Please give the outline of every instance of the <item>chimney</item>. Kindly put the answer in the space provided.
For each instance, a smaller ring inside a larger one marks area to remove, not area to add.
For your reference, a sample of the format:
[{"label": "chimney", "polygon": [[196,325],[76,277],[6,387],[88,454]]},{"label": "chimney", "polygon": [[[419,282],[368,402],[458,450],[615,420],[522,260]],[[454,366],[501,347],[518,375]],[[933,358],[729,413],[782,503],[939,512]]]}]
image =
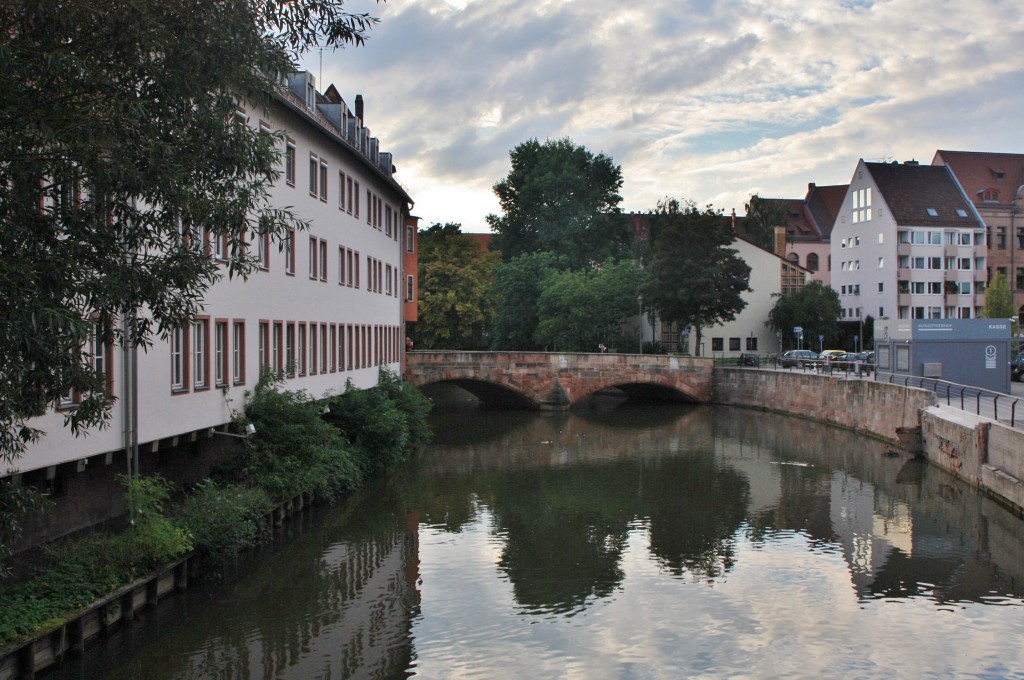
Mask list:
[{"label": "chimney", "polygon": [[364,122],[364,105],[363,98],[361,94],[357,94],[355,100],[355,115],[358,120],[362,123]]},{"label": "chimney", "polygon": [[787,234],[785,226],[776,226],[774,229],[774,252],[777,256],[785,258],[786,254],[786,248]]}]

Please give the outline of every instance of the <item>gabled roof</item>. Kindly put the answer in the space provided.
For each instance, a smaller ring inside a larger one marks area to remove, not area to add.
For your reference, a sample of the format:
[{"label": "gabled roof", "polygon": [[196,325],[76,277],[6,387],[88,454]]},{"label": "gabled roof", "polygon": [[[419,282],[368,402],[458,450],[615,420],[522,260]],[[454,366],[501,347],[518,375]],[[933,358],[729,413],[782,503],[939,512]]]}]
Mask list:
[{"label": "gabled roof", "polygon": [[943,166],[923,165],[913,162],[903,163],[875,163],[865,162],[864,165],[874,180],[897,225],[903,226],[979,228],[983,226],[972,205],[961,190],[948,168]]},{"label": "gabled roof", "polygon": [[804,200],[805,205],[812,222],[823,239],[830,239],[832,229],[841,209],[849,185],[833,185],[819,186],[810,182],[807,195]]},{"label": "gabled roof", "polygon": [[800,240],[812,239],[817,240],[820,236],[815,228],[805,213],[805,207],[802,199],[763,198],[764,202],[770,205],[778,206],[786,217],[786,223],[778,226],[785,226],[788,238]]},{"label": "gabled roof", "polygon": [[[932,165],[945,165],[950,167],[969,199],[977,205],[1010,205],[1019,187],[1024,186],[1024,154],[938,150],[932,161]],[[986,190],[995,190],[996,194],[994,198],[989,194],[988,201],[984,199]]]}]

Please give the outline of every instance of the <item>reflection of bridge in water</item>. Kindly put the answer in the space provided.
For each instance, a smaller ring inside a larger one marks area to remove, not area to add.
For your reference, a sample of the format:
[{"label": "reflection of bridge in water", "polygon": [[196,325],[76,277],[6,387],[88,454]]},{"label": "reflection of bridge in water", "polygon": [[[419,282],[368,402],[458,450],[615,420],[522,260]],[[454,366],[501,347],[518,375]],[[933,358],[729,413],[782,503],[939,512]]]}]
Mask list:
[{"label": "reflection of bridge in water", "polygon": [[629,354],[575,354],[528,352],[417,352],[406,353],[405,379],[419,387],[437,383],[452,383],[471,393],[486,404],[535,409],[562,410],[597,392],[616,387],[631,397],[672,401],[707,402],[711,399],[713,360],[709,358]]}]

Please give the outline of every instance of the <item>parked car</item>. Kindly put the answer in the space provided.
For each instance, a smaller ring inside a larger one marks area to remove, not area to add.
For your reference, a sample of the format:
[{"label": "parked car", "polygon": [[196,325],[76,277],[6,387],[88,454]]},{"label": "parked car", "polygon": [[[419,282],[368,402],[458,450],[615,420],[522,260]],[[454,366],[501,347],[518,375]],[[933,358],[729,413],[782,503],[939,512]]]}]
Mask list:
[{"label": "parked car", "polygon": [[737,360],[737,366],[759,366],[759,355],[755,353],[742,353]]},{"label": "parked car", "polygon": [[782,355],[780,359],[780,365],[783,367],[802,367],[816,363],[818,354],[811,350],[789,350]]},{"label": "parked car", "polygon": [[1012,360],[1010,365],[1011,369],[1011,379],[1018,382],[1024,382],[1024,354],[1020,354]]},{"label": "parked car", "polygon": [[824,350],[818,355],[818,359],[822,361],[829,361],[839,356],[848,353],[844,350],[829,349],[831,350]]},{"label": "parked car", "polygon": [[833,356],[831,363],[832,367],[837,370],[850,371],[869,371],[868,363],[865,357],[865,353],[852,352],[842,354]]}]

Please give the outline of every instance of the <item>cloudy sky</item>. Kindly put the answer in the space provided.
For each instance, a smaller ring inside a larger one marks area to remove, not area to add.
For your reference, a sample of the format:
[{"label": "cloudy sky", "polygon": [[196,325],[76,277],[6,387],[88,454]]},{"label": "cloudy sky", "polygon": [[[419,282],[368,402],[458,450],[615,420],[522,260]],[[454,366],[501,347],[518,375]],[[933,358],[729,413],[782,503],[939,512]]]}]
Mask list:
[{"label": "cloudy sky", "polygon": [[643,212],[667,195],[742,214],[749,195],[802,198],[809,184],[847,184],[859,158],[930,161],[936,149],[1024,152],[1024,3],[1016,0],[548,0],[350,0],[349,11],[368,11],[381,18],[364,47],[308,55],[304,65],[317,76],[319,90],[333,82],[351,106],[357,92],[365,97],[367,126],[394,155],[398,178],[409,191],[422,225],[458,221],[465,231],[487,231],[485,216],[500,210],[491,187],[509,172],[509,151],[525,140],[569,137],[576,143],[610,156],[623,170],[622,209]]}]

